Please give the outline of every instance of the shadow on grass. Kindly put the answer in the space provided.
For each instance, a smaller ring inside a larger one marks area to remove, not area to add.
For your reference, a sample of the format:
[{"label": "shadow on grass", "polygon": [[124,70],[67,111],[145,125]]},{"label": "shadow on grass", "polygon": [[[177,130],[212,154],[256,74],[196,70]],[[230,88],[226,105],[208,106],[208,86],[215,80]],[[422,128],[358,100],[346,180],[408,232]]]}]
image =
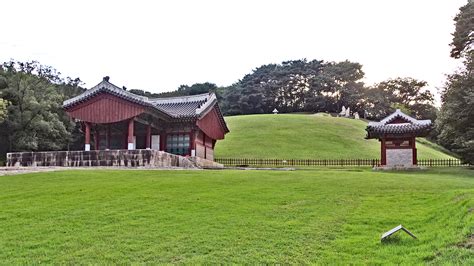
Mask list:
[{"label": "shadow on grass", "polygon": [[389,237],[382,240],[381,239],[381,244],[384,245],[398,245],[402,243],[402,240],[400,236],[398,235],[393,235]]},{"label": "shadow on grass", "polygon": [[392,235],[387,238],[383,240],[381,240],[381,245],[386,246],[390,245],[393,246],[402,246],[410,244],[413,244],[414,241],[417,241],[417,239],[414,239],[410,237],[402,236],[398,234],[394,235]]}]

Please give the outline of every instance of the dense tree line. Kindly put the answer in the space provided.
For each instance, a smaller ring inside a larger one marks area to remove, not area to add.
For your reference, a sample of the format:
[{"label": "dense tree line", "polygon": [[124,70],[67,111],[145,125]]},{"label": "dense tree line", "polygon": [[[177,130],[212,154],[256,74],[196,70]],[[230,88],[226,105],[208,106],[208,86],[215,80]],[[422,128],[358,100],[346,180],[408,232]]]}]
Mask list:
[{"label": "dense tree line", "polygon": [[317,60],[309,61],[303,59],[261,66],[235,84],[223,89],[223,110],[227,115],[259,113],[269,113],[275,108],[281,112],[330,112],[335,113],[340,112],[342,106],[349,107],[354,111],[371,119],[380,119],[397,108],[402,108],[414,116],[436,118],[436,110],[433,105],[434,97],[432,93],[425,88],[428,83],[410,78],[399,78],[388,80],[372,86],[367,86],[361,81],[364,76],[361,64],[347,61],[339,62],[326,62]]},{"label": "dense tree line", "polygon": [[436,109],[433,105],[434,96],[426,87],[427,83],[411,78],[400,78],[392,79],[367,87],[362,81],[364,74],[361,64],[348,61],[338,62],[326,62],[319,60],[308,61],[304,59],[283,62],[279,64],[271,64],[260,66],[231,86],[219,87],[212,83],[198,83],[190,86],[182,85],[175,91],[160,93],[153,93],[141,90],[130,90],[130,92],[149,97],[168,97],[192,95],[210,92],[215,92],[220,100],[221,108],[226,115],[269,113],[275,108],[284,113],[291,112],[328,112],[335,113],[340,112],[342,106],[349,107],[354,111],[370,119],[380,119],[399,107],[413,116],[436,119]]},{"label": "dense tree line", "polygon": [[79,78],[73,79],[69,78],[63,79],[57,71],[51,67],[41,65],[37,62],[17,62],[12,61],[3,63],[0,67],[0,123],[0,158],[5,156],[5,152],[14,151],[64,150],[79,143],[79,126],[72,122],[62,109],[62,102],[82,92],[84,89],[80,87],[81,82]]},{"label": "dense tree line", "polygon": [[152,98],[165,97],[174,97],[181,96],[194,95],[212,92],[218,93],[219,88],[213,83],[206,82],[204,83],[197,83],[190,86],[184,85],[179,86],[177,90],[167,92],[157,93],[151,93],[151,92],[138,89],[134,89],[128,90],[135,94]]},{"label": "dense tree line", "polygon": [[466,5],[460,8],[460,11],[455,18],[456,27],[453,36],[451,56],[458,59],[463,60],[463,67],[455,73],[450,75],[442,94],[442,106],[437,121],[438,140],[440,144],[457,153],[466,161],[474,165],[474,59],[474,52],[473,48],[474,40],[474,1],[469,1]]}]

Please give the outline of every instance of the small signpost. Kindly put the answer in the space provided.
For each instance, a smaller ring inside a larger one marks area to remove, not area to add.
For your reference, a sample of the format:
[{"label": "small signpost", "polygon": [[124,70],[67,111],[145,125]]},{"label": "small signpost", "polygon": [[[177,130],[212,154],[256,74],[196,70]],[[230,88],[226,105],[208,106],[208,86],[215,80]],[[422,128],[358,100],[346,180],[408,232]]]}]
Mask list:
[{"label": "small signpost", "polygon": [[278,110],[276,108],[273,110],[273,114],[278,114]]},{"label": "small signpost", "polygon": [[401,230],[405,231],[406,233],[415,239],[417,239],[415,235],[411,233],[408,229],[405,228],[401,225],[398,226],[384,233],[381,238],[381,241],[383,241],[390,236],[395,233]]}]

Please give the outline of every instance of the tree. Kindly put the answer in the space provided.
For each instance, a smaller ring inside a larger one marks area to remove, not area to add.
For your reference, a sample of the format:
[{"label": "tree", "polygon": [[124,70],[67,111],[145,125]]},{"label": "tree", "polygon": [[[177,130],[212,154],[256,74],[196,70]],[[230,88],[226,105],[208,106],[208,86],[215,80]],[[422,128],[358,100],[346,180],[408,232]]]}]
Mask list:
[{"label": "tree", "polygon": [[43,66],[36,62],[17,62],[11,61],[3,64],[0,68],[0,78],[5,81],[0,88],[0,96],[9,102],[7,109],[8,115],[0,129],[1,141],[0,145],[7,147],[7,151],[28,151],[64,149],[71,140],[71,133],[76,125],[70,120],[62,109],[62,101],[82,91],[79,79],[70,79],[66,81],[60,78],[59,73],[51,67]]},{"label": "tree", "polygon": [[472,51],[472,46],[474,42],[474,36],[473,32],[474,26],[474,1],[471,0],[464,6],[460,8],[460,11],[454,19],[455,23],[455,31],[453,34],[453,39],[451,44],[450,44],[452,48],[451,53],[451,57],[456,58],[461,58],[465,52]]},{"label": "tree", "polygon": [[[177,90],[173,91],[160,93],[156,94],[152,94],[148,92],[138,91],[140,93],[137,93],[137,94],[149,97],[171,97],[182,96],[202,94],[206,93],[215,92],[217,95],[219,89],[214,83],[206,82],[204,83],[196,83],[190,86],[187,85],[183,85],[179,86]],[[137,91],[138,90],[133,90],[130,92],[136,93]]]},{"label": "tree", "polygon": [[224,113],[231,114],[270,113],[275,107],[281,112],[295,112],[308,111],[312,112],[323,111],[336,112],[344,104],[357,109],[359,105],[364,87],[363,83],[359,81],[364,75],[360,64],[347,61],[336,63],[317,60],[308,61],[304,59],[281,62],[281,64],[271,64],[260,66],[251,73],[245,76],[237,83],[227,88],[224,93]]},{"label": "tree", "polygon": [[377,84],[370,89],[366,95],[369,117],[376,119],[380,119],[397,109],[402,109],[407,110],[409,114],[418,118],[430,119],[434,120],[436,117],[436,110],[434,106],[434,95],[424,87],[428,84],[424,81],[420,81],[413,78],[397,78],[384,81]]},{"label": "tree", "polygon": [[452,50],[450,55],[454,58],[462,58],[464,65],[462,69],[449,76],[446,85],[442,94],[442,106],[436,124],[438,134],[438,143],[459,154],[464,161],[474,164],[474,75],[473,71],[474,67],[474,52],[472,47],[474,35],[474,4],[470,0],[465,6],[461,7],[459,13],[454,20],[456,24],[456,29],[453,35]]},{"label": "tree", "polygon": [[346,60],[342,62],[331,62],[325,65],[322,72],[323,79],[326,83],[322,86],[326,88],[319,91],[325,92],[324,93],[326,100],[331,103],[331,107],[328,106],[325,111],[338,112],[341,110],[342,106],[349,107],[353,110],[361,109],[361,101],[363,97],[364,85],[360,80],[364,77],[364,73],[362,70],[362,64],[351,62]]}]

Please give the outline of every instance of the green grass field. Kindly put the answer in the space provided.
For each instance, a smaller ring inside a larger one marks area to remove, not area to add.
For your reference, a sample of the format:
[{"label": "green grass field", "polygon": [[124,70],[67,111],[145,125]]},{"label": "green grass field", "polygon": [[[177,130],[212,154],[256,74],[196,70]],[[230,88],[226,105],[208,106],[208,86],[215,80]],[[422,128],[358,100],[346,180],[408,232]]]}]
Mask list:
[{"label": "green grass field", "polygon": [[[231,132],[225,136],[225,140],[217,142],[215,153],[216,158],[263,158],[298,159],[371,159],[380,157],[380,143],[376,140],[365,140],[367,122],[359,120],[316,115],[298,114],[282,114],[276,115],[270,114],[268,115],[250,115],[225,117],[226,121]],[[443,159],[452,157],[442,152],[440,147],[421,138],[417,145],[419,159]]]},{"label": "green grass field", "polygon": [[[76,170],[0,177],[0,264],[25,264],[186,263],[248,263],[393,264],[474,264],[474,170],[457,168],[410,172],[376,172],[366,169],[330,169],[287,171],[216,171]],[[402,233],[387,243],[380,243],[380,234],[401,223],[411,230],[419,239],[415,241]]]}]

